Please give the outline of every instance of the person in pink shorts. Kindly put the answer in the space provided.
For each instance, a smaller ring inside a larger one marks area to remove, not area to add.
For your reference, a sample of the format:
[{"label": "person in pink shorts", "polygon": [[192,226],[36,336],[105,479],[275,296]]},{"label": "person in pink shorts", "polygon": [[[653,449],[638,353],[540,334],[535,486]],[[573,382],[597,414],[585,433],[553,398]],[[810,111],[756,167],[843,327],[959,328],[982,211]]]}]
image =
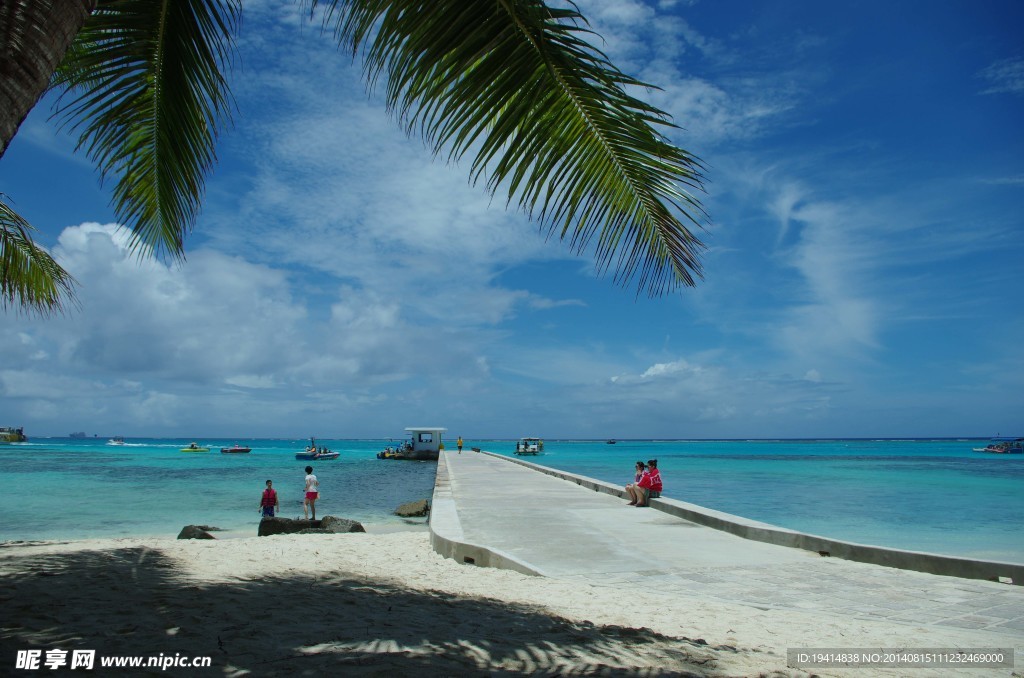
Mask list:
[{"label": "person in pink shorts", "polygon": [[307,513],[307,507],[312,520],[316,520],[315,513],[315,503],[319,496],[318,485],[318,479],[313,473],[313,469],[310,465],[305,468],[306,473],[305,482],[305,497],[303,506],[304,510],[304,517],[310,517]]}]

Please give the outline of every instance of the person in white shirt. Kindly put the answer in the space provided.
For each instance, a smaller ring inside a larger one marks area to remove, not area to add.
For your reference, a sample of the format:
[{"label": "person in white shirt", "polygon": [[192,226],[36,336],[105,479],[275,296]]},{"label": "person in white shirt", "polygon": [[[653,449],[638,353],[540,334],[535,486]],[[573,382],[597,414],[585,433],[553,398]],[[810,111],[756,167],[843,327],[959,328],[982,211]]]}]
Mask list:
[{"label": "person in white shirt", "polygon": [[318,485],[318,479],[313,473],[313,469],[310,465],[305,468],[306,473],[305,482],[305,498],[303,506],[304,510],[304,517],[309,517],[307,514],[307,507],[311,515],[311,519],[316,521],[315,512],[315,503],[319,496]]}]

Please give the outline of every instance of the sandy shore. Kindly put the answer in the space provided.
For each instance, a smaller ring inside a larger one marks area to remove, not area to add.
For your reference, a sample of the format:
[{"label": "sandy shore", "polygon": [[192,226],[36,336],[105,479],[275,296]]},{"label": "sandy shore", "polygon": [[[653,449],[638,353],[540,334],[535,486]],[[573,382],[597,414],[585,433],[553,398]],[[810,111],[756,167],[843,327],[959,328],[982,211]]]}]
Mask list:
[{"label": "sandy shore", "polygon": [[[6,542],[0,546],[0,675],[33,673],[13,670],[19,649],[96,649],[98,675],[320,675],[417,676],[593,674],[619,676],[804,676],[810,674],[786,668],[787,647],[1015,647],[1021,657],[1024,639],[1008,635],[860,620],[794,610],[763,610],[695,597],[664,599],[650,586],[603,587],[465,565],[441,558],[430,549],[428,533],[421,530],[338,535],[295,535],[203,541],[159,539],[115,539],[60,542]],[[99,669],[100,656],[211,656],[211,668]],[[1010,669],[871,669],[817,670],[822,676],[1022,676],[1020,667],[1015,675]]]}]

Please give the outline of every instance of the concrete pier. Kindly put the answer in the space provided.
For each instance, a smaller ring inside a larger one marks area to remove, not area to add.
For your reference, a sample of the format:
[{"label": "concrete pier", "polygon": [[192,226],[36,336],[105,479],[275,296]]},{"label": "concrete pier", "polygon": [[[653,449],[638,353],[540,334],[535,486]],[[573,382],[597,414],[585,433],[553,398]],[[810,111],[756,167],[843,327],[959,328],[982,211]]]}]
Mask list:
[{"label": "concrete pier", "polygon": [[[850,617],[1003,632],[1019,639],[1024,633],[1024,587],[991,581],[939,575],[820,555],[818,551],[779,545],[773,539],[789,539],[799,533],[710,511],[687,513],[692,505],[670,500],[655,500],[649,508],[633,508],[614,493],[620,489],[606,483],[483,452],[445,450],[440,457],[430,522],[434,551],[465,563],[607,585],[648,580],[664,594],[696,595],[767,609],[821,610]],[[679,516],[688,514],[699,520],[723,521],[737,527],[713,529]],[[1016,575],[1020,566],[998,566]],[[736,530],[758,536],[742,538]]]}]

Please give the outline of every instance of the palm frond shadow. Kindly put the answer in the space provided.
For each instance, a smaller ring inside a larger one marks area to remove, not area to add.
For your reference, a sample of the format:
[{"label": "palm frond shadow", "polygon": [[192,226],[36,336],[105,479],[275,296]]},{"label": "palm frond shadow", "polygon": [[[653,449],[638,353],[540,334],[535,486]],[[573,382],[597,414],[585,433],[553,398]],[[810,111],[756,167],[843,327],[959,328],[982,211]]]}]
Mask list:
[{"label": "palm frond shadow", "polygon": [[356,580],[341,574],[282,576],[269,571],[264,579],[200,584],[179,576],[176,562],[155,549],[139,548],[78,552],[68,555],[17,555],[16,549],[4,548],[0,600],[0,660],[11,668],[19,649],[94,649],[98,657],[121,655],[208,656],[225,675],[331,675],[343,670],[346,675],[518,675],[703,676],[720,674],[719,660],[738,650],[728,646],[708,648],[703,641],[670,637],[645,629],[595,625],[557,617],[539,608],[482,598],[452,597],[444,592],[409,590],[386,580]]}]

